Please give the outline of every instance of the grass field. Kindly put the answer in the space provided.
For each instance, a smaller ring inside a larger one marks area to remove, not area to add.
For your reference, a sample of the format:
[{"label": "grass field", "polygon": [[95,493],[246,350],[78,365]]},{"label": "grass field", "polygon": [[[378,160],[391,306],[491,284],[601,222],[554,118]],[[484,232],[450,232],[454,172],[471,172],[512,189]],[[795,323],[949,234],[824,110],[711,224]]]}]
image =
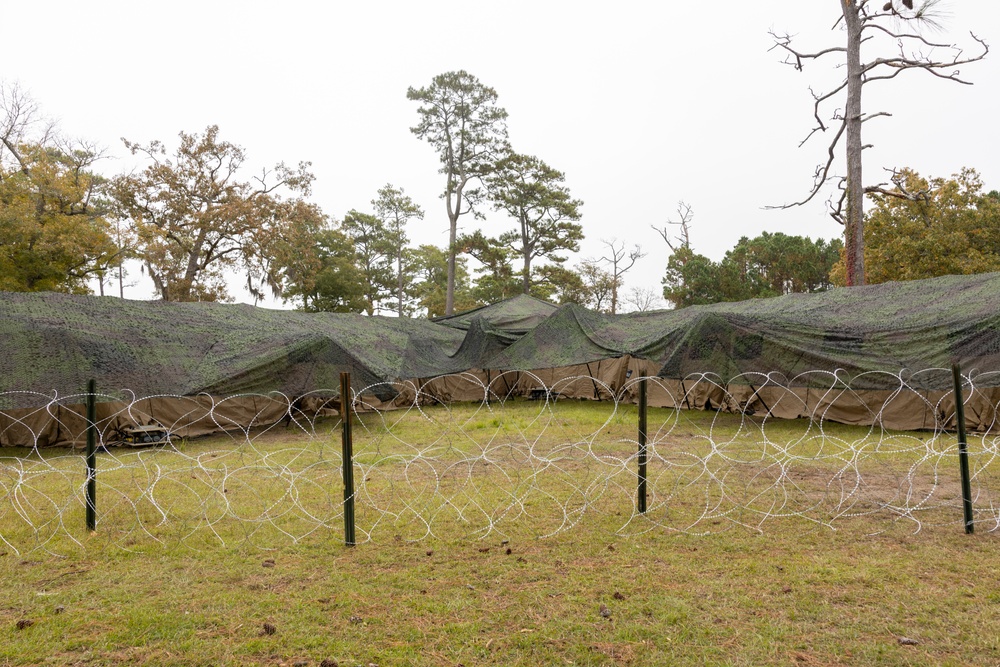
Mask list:
[{"label": "grass field", "polygon": [[[343,546],[338,425],[319,423],[311,435],[278,428],[246,438],[212,437],[179,444],[179,450],[101,454],[98,532],[86,538],[79,500],[57,504],[59,527],[42,547],[34,546],[10,500],[0,510],[0,580],[0,665],[522,665],[1000,665],[1000,559],[996,532],[962,533],[947,445],[924,434],[889,433],[825,424],[751,422],[731,415],[651,410],[650,519],[634,515],[635,409],[566,402],[549,409],[534,404],[365,415],[356,426],[359,546]],[[28,455],[0,489],[20,474],[23,512],[36,511],[35,522],[54,520],[45,500],[82,484],[78,457],[45,451]],[[921,524],[875,509],[887,499],[914,503],[925,497]],[[990,470],[982,463],[976,489],[985,494]]]}]

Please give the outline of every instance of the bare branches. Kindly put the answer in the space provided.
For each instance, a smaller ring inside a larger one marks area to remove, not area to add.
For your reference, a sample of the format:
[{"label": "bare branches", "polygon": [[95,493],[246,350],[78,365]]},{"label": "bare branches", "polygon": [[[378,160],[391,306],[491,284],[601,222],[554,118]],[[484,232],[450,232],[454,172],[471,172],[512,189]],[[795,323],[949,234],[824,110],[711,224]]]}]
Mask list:
[{"label": "bare branches", "polygon": [[880,194],[884,196],[915,202],[924,201],[929,201],[935,190],[930,186],[914,191],[909,190],[906,181],[906,173],[895,169],[884,169],[891,174],[890,181],[893,185],[893,189],[886,189],[887,183],[881,183],[877,185],[869,186],[865,188],[865,194]]},{"label": "bare branches", "polygon": [[[799,145],[803,145],[818,133],[837,128],[827,146],[826,157],[814,170],[812,187],[804,198],[790,204],[765,207],[781,209],[804,205],[812,200],[832,181],[836,181],[839,194],[828,201],[831,216],[846,227],[848,258],[847,284],[864,284],[863,247],[863,193],[908,198],[919,194],[909,193],[893,180],[896,188],[888,188],[886,183],[865,187],[863,179],[861,152],[872,146],[861,141],[861,126],[869,120],[892,115],[884,110],[866,114],[862,112],[861,99],[864,85],[877,81],[894,79],[902,72],[911,70],[922,71],[934,77],[966,85],[971,83],[961,77],[960,67],[983,59],[989,52],[989,44],[970,32],[977,49],[969,55],[957,46],[932,40],[919,31],[920,27],[940,28],[934,12],[939,0],[923,0],[916,8],[914,0],[889,0],[884,4],[872,4],[873,0],[841,0],[841,14],[835,27],[842,26],[847,37],[845,45],[808,52],[794,48],[791,35],[770,32],[775,48],[785,53],[784,63],[802,72],[805,63],[830,54],[843,54],[846,73],[842,81],[827,92],[818,93],[811,90],[815,125]],[[866,49],[879,47],[879,39],[884,53],[896,50],[895,55],[881,56],[865,61],[861,57],[861,43],[871,43]],[[843,145],[846,155],[846,178],[834,172],[835,157]],[[829,112],[830,105],[841,98],[845,101]]]},{"label": "bare branches", "polygon": [[[26,174],[29,173],[28,165],[21,153],[21,144],[27,140],[30,129],[41,121],[38,106],[26,91],[24,91],[17,83],[8,85],[0,83],[0,143],[14,159],[18,168]],[[42,143],[47,139],[53,128],[50,123],[42,133]],[[3,164],[3,150],[0,148],[0,165]]]},{"label": "bare branches", "polygon": [[[680,220],[676,221],[667,218],[667,225],[662,228],[651,225],[651,228],[655,230],[663,239],[671,250],[676,253],[679,248],[686,248],[690,247],[690,223],[694,215],[692,206],[683,201],[679,201],[676,210]],[[669,226],[676,226],[680,227],[680,235],[675,237],[671,241],[671,236]]]},{"label": "bare branches", "polygon": [[783,63],[792,66],[798,71],[803,71],[803,60],[814,60],[831,53],[841,53],[847,50],[843,47],[832,47],[812,53],[807,53],[801,52],[791,47],[793,36],[787,33],[779,34],[771,30],[769,33],[776,43],[768,50],[783,49],[786,53],[786,57]]},{"label": "bare branches", "polygon": [[616,314],[618,307],[618,293],[623,281],[622,276],[632,268],[638,259],[646,256],[637,243],[632,250],[626,250],[624,241],[619,243],[617,239],[613,238],[609,240],[601,239],[607,249],[608,253],[599,259],[611,266],[612,287],[611,304],[611,313]]},{"label": "bare branches", "polygon": [[782,210],[804,205],[816,197],[833,176],[832,171],[836,155],[835,150],[846,129],[846,119],[842,118],[837,133],[827,147],[827,160],[816,167],[813,178],[813,185],[807,196],[803,199],[795,202],[779,205],[765,206],[765,210]]}]

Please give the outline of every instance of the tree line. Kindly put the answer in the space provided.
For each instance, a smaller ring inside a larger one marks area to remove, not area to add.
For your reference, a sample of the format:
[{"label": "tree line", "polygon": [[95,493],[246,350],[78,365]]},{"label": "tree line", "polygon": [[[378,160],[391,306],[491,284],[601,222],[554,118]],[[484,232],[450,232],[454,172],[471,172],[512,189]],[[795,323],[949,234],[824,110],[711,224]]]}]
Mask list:
[{"label": "tree line", "polygon": [[[386,183],[362,210],[352,209],[337,221],[310,200],[313,177],[309,163],[283,164],[248,177],[246,149],[224,139],[215,125],[200,133],[180,132],[177,147],[123,140],[124,146],[146,166],[136,172],[104,177],[94,167],[105,155],[94,145],[62,137],[54,126],[45,124],[34,101],[18,86],[0,86],[0,290],[90,293],[92,284],[124,294],[129,264],[137,263],[153,283],[157,298],[170,301],[231,301],[229,276],[241,274],[250,293],[259,299],[270,293],[304,310],[438,316],[525,293],[556,302],[577,302],[605,312],[652,309],[665,303],[675,307],[824,290],[849,281],[849,257],[843,242],[766,232],[753,239],[744,237],[718,263],[696,252],[691,244],[692,207],[681,202],[677,219],[656,230],[670,249],[662,287],[623,289],[625,275],[646,252],[617,239],[602,239],[602,255],[567,265],[583,239],[582,202],[571,194],[563,173],[537,157],[514,151],[496,93],[464,70],[436,76],[427,88],[410,88],[406,96],[419,105],[413,135],[429,144],[439,159],[450,239],[447,246],[411,245],[406,228],[427,214],[401,187]],[[906,168],[893,171],[893,188],[868,192],[873,205],[865,217],[864,248],[868,283],[1000,269],[1000,195],[984,192],[978,173],[968,168],[949,179],[927,179]],[[511,225],[493,236],[482,231],[458,234],[460,216],[482,217],[486,209],[505,214]]]}]

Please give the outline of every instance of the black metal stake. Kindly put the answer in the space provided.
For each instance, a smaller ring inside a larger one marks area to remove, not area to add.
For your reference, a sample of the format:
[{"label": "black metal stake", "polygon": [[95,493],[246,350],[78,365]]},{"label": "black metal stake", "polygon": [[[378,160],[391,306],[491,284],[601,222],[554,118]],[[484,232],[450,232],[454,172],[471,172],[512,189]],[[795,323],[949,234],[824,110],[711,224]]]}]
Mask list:
[{"label": "black metal stake", "polygon": [[344,510],[345,544],[350,547],[356,545],[355,534],[355,511],[353,465],[353,451],[351,405],[351,392],[350,373],[343,371],[340,375],[340,399],[342,426],[342,462],[344,489]]},{"label": "black metal stake", "polygon": [[963,509],[966,534],[974,534],[974,524],[970,473],[969,468],[963,394],[960,368],[958,364],[954,364],[952,368],[953,372],[954,389],[956,404],[956,417],[958,432],[958,439],[959,457],[963,502]]},{"label": "black metal stake", "polygon": [[638,428],[638,482],[637,509],[640,514],[644,514],[647,510],[647,390],[647,378],[642,378],[639,383]]},{"label": "black metal stake", "polygon": [[96,389],[96,379],[90,379],[87,386],[86,417],[88,424],[86,434],[86,468],[87,472],[86,485],[86,520],[87,530],[93,533],[96,529]]}]

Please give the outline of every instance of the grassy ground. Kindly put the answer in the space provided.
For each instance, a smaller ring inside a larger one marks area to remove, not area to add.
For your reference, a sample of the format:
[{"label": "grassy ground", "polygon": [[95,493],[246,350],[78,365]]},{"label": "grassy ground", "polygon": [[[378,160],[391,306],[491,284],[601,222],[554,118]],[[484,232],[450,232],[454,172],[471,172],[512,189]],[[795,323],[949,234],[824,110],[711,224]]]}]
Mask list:
[{"label": "grassy ground", "polygon": [[[142,534],[112,537],[114,520],[129,512],[106,508],[98,532],[79,547],[16,552],[0,543],[0,665],[206,665],[667,665],[1000,665],[1000,572],[996,533],[963,534],[960,526],[890,523],[884,515],[865,515],[835,522],[836,530],[797,517],[769,520],[760,533],[722,517],[704,520],[705,535],[684,534],[663,526],[622,535],[631,481],[618,490],[626,506],[602,505],[577,517],[579,524],[542,540],[525,520],[476,540],[452,511],[435,523],[435,536],[416,542],[405,512],[372,528],[376,517],[360,504],[359,526],[371,532],[371,542],[343,547],[336,488],[306,502],[307,507],[329,506],[328,524],[293,541],[271,531],[241,538],[231,526],[224,545],[198,531],[198,538],[179,539],[177,526],[162,527],[163,545]],[[569,404],[539,419],[536,406],[491,411],[430,411],[435,428],[405,416],[388,434],[371,414],[354,428],[371,497],[392,505],[388,472],[403,449],[412,448],[462,467],[485,451],[496,459],[511,438],[533,443],[539,455],[557,459],[561,442],[587,443],[603,457],[627,456],[634,438],[634,414]],[[837,472],[851,442],[886,451],[868,477],[882,476],[878,493],[892,492],[923,449],[923,434],[883,434],[832,426],[818,439],[801,424],[746,424],[732,418],[657,412],[650,416],[664,461],[725,443],[736,464],[730,484],[756,507],[771,504],[765,464],[748,473],[764,438],[816,464],[795,481],[799,488],[831,485],[825,467]],[[213,460],[230,472],[260,468],[260,456],[276,465],[314,466],[335,487],[336,424],[325,424],[309,439],[281,430],[255,436],[253,453],[226,454],[232,443],[221,437],[184,443],[184,453],[204,463],[183,486],[174,473],[157,500],[177,516],[184,516],[192,487],[218,485]],[[689,472],[679,471],[674,479],[657,478],[652,499],[656,512],[693,513]],[[591,459],[559,458],[562,478],[598,477]],[[103,471],[103,480],[141,482],[135,467]],[[226,498],[254,481],[240,472],[227,478]],[[572,488],[545,487],[563,506],[572,506]],[[65,509],[67,525],[82,522],[80,508]],[[506,492],[495,483],[477,486],[483,496]],[[68,471],[54,477],[56,485],[77,485]],[[258,491],[249,500],[269,506],[269,492]],[[9,510],[0,519],[6,533],[15,518]],[[415,464],[409,488],[423,488]],[[285,527],[301,524],[301,517],[288,517]],[[115,497],[102,486],[105,503]]]}]

